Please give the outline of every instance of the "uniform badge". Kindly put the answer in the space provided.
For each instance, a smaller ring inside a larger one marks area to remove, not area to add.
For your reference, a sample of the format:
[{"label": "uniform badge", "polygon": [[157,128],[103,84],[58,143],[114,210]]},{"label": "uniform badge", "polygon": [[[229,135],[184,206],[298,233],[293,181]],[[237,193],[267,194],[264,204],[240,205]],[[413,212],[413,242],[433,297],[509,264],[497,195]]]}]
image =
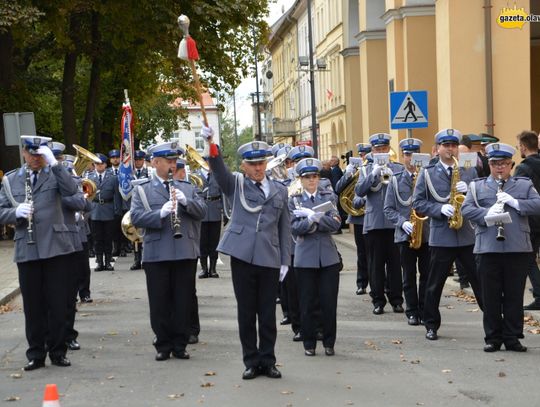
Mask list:
[{"label": "uniform badge", "polygon": [[447,129],[446,133],[447,133],[448,136],[453,136],[454,134],[454,129]]}]

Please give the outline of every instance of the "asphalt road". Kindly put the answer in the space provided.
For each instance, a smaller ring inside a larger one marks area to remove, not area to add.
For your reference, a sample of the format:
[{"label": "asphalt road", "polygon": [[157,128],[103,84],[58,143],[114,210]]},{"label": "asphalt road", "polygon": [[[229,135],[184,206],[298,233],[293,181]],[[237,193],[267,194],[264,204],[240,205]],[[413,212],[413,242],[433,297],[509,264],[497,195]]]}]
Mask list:
[{"label": "asphalt road", "polygon": [[153,334],[150,330],[144,273],[128,271],[130,259],[119,259],[115,272],[92,273],[94,303],[80,305],[77,321],[82,349],[68,354],[73,366],[69,368],[50,366],[30,373],[20,370],[26,361],[25,354],[24,321],[18,298],[12,304],[12,310],[0,315],[0,403],[14,398],[13,405],[40,406],[46,382],[58,384],[62,407],[123,406],[342,406],[487,406],[528,406],[537,404],[538,367],[540,336],[527,333],[524,342],[530,351],[522,355],[503,351],[492,354],[484,354],[481,315],[476,306],[456,297],[447,289],[441,303],[443,321],[438,342],[424,340],[424,328],[407,326],[404,314],[393,314],[389,306],[381,317],[373,315],[368,296],[355,296],[355,255],[348,247],[340,247],[346,268],[341,274],[338,314],[338,335],[335,357],[325,357],[319,345],[317,357],[305,357],[301,343],[293,343],[289,326],[279,326],[276,354],[283,378],[278,380],[261,377],[251,381],[241,380],[243,368],[236,319],[236,309],[227,257],[219,268],[220,279],[197,280],[202,331],[199,344],[189,346],[190,360],[154,361]]}]

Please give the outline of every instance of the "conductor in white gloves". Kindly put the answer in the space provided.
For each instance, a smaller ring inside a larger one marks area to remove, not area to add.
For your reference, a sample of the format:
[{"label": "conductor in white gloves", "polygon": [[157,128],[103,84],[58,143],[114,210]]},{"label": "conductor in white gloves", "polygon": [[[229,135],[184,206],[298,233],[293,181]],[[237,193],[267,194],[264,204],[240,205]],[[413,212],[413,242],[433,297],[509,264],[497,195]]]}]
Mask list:
[{"label": "conductor in white gloves", "polygon": [[[291,214],[291,224],[292,233],[296,240],[294,259],[294,270],[298,286],[301,317],[301,330],[305,355],[314,357],[316,350],[316,331],[318,319],[316,317],[319,305],[322,312],[323,344],[325,354],[333,357],[336,338],[336,314],[339,283],[339,273],[342,267],[341,260],[331,233],[335,232],[340,229],[341,219],[336,207],[337,199],[335,194],[319,187],[319,175],[322,165],[320,161],[314,158],[305,158],[296,164],[295,170],[302,183],[302,191],[289,197],[288,207]],[[327,208],[316,209],[314,208],[326,203]]]},{"label": "conductor in white gloves", "polygon": [[438,331],[441,324],[441,316],[439,310],[439,304],[445,282],[453,262],[458,258],[472,288],[480,309],[483,308],[482,294],[480,283],[477,276],[475,260],[473,250],[475,238],[473,229],[469,222],[465,221],[460,229],[450,229],[448,219],[454,214],[455,209],[451,202],[448,202],[454,171],[459,171],[459,180],[455,186],[457,192],[466,193],[468,185],[478,175],[475,168],[462,168],[454,169],[454,157],[458,158],[458,146],[462,136],[458,130],[451,128],[442,130],[435,135],[435,141],[440,160],[436,163],[425,167],[419,174],[413,196],[413,207],[417,212],[430,217],[430,232],[429,236],[430,262],[424,307],[424,322],[426,330],[426,337],[429,341],[438,339]]},{"label": "conductor in white gloves", "polygon": [[290,263],[291,237],[289,212],[287,206],[287,188],[280,183],[271,179],[266,176],[266,159],[271,153],[267,143],[258,141],[249,142],[239,147],[237,153],[242,160],[243,174],[233,173],[227,168],[217,146],[212,140],[213,130],[203,125],[201,133],[208,141],[208,153],[211,170],[220,188],[232,204],[232,214],[218,246],[217,250],[230,256],[232,280],[238,308],[238,324],[245,368],[242,378],[246,380],[253,379],[261,373],[271,378],[280,378],[282,373],[276,368],[275,343],[277,335],[275,294],[278,290],[280,274],[283,278]]},{"label": "conductor in white gloves", "polygon": [[[206,202],[198,195],[196,187],[185,181],[174,180],[169,184],[169,171],[176,171],[177,157],[184,152],[176,142],[164,142],[150,147],[147,153],[152,154],[152,162],[155,169],[155,176],[134,187],[131,204],[131,217],[134,227],[145,229],[143,244],[145,248],[142,257],[143,268],[145,272],[150,310],[150,323],[156,337],[154,344],[157,353],[155,357],[156,361],[165,361],[172,356],[179,359],[190,359],[186,349],[190,328],[190,317],[193,305],[193,294],[195,290],[195,276],[199,254],[200,224],[206,213]],[[173,216],[180,221],[181,238],[173,238]]]},{"label": "conductor in white gloves", "polygon": [[[528,267],[533,248],[531,243],[528,216],[540,214],[540,197],[528,177],[511,177],[512,160],[515,150],[512,146],[502,143],[494,143],[485,146],[491,173],[489,177],[475,180],[471,183],[472,187],[462,207],[462,215],[476,224],[476,239],[474,251],[477,257],[478,273],[484,293],[484,308],[483,323],[485,335],[484,352],[494,352],[499,350],[503,344],[508,351],[526,352],[527,348],[520,343],[519,339],[523,337],[523,300]],[[505,240],[497,239],[499,225],[485,222],[488,217],[505,211],[511,217],[511,223],[503,223]]]},{"label": "conductor in white gloves", "polygon": [[[429,234],[429,221],[424,221],[422,225],[422,242],[420,247],[416,249],[410,247],[411,234],[413,233],[413,225],[410,220],[411,216],[413,188],[417,177],[417,168],[411,163],[412,153],[419,153],[423,141],[413,138],[408,138],[401,141],[399,145],[402,155],[402,162],[405,166],[404,171],[394,174],[387,188],[384,205],[384,215],[395,225],[394,242],[398,245],[403,275],[403,289],[405,300],[405,312],[408,325],[419,325],[423,320],[424,301],[427,278],[429,270],[429,248],[428,244]],[[419,236],[418,231],[414,231],[415,235]],[[420,283],[417,285],[417,278]]]},{"label": "conductor in white gloves", "polygon": [[66,356],[65,330],[66,322],[66,306],[68,299],[67,273],[70,272],[70,254],[75,251],[70,232],[64,222],[62,211],[62,199],[74,196],[77,192],[77,186],[66,168],[58,163],[48,145],[50,138],[35,136],[21,136],[21,144],[25,165],[6,174],[2,181],[3,186],[0,192],[0,224],[15,224],[15,246],[14,257],[19,273],[19,281],[24,307],[26,337],[28,342],[26,371],[34,370],[44,366],[47,352],[52,364],[63,367],[71,365]]}]

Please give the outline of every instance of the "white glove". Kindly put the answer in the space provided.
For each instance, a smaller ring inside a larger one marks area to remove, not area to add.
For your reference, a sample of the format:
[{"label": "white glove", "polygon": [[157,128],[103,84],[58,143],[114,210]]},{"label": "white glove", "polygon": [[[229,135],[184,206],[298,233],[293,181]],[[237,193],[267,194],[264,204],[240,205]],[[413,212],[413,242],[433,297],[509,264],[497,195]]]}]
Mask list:
[{"label": "white glove", "polygon": [[355,166],[353,164],[349,164],[346,166],[346,170],[345,172],[349,174],[353,174],[355,171]]},{"label": "white glove", "polygon": [[51,150],[48,146],[40,146],[38,150],[37,151],[38,154],[42,155],[45,159],[48,165],[53,166],[57,164],[58,164],[58,162],[54,156],[53,152]]},{"label": "white glove", "polygon": [[167,201],[162,207],[160,210],[160,217],[163,218],[164,218],[172,213],[174,209],[173,207],[173,203],[171,201]]},{"label": "white glove", "polygon": [[283,265],[280,266],[280,270],[279,281],[282,282],[283,282],[288,272],[289,268],[289,266]]},{"label": "white glove", "polygon": [[502,213],[503,211],[503,205],[496,203],[488,209],[488,211],[485,216],[488,217],[498,214]]},{"label": "white glove", "polygon": [[381,174],[383,168],[382,166],[378,164],[374,164],[372,170],[372,174],[375,176],[377,176]]},{"label": "white glove", "polygon": [[411,222],[407,221],[405,221],[401,226],[403,230],[407,235],[411,235],[411,234],[413,230],[413,226]]},{"label": "white glove", "polygon": [[213,138],[214,134],[213,128],[205,126],[203,122],[201,132],[201,136],[207,141]]},{"label": "white glove", "polygon": [[75,212],[75,221],[77,222],[81,219],[81,215],[80,212]]},{"label": "white glove", "polygon": [[497,195],[497,200],[517,210],[519,210],[519,205],[518,201],[509,194],[505,192],[498,192]]},{"label": "white glove", "polygon": [[293,212],[296,217],[309,217],[312,213],[313,215],[314,211],[308,208],[301,208],[299,209],[295,209]]},{"label": "white glove", "polygon": [[444,204],[441,209],[441,214],[445,216],[451,218],[449,217],[453,216],[454,212],[455,211],[453,206],[449,204]]},{"label": "white glove", "polygon": [[311,222],[318,223],[323,216],[324,216],[324,212],[314,212],[308,216],[308,220]]},{"label": "white glove", "polygon": [[33,212],[33,208],[32,204],[28,203],[22,203],[17,206],[16,211],[16,217],[19,218],[23,218],[27,219]]},{"label": "white glove", "polygon": [[456,183],[456,190],[460,193],[466,193],[468,189],[468,185],[463,181],[460,181]]},{"label": "white glove", "polygon": [[185,206],[187,203],[187,199],[185,195],[181,190],[177,189],[175,189],[176,199],[178,203]]}]

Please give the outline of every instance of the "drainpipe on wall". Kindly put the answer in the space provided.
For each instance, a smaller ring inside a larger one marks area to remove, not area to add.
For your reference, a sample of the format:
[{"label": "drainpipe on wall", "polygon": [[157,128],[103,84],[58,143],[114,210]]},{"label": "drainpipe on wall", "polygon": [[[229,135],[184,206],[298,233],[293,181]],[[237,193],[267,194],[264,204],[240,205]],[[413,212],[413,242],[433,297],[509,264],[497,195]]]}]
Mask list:
[{"label": "drainpipe on wall", "polygon": [[485,40],[485,68],[486,90],[486,133],[494,136],[494,125],[495,127],[493,108],[493,77],[492,54],[491,11],[492,7],[491,0],[484,0]]}]

